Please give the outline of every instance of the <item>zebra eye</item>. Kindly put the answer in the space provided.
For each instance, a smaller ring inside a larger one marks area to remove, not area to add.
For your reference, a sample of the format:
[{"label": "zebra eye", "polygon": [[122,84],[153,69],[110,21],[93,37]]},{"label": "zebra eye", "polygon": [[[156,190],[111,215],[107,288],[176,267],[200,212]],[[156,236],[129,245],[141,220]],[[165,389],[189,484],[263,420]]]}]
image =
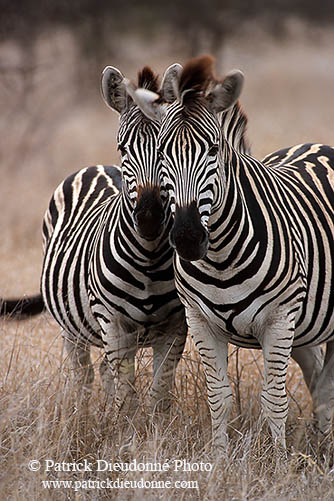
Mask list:
[{"label": "zebra eye", "polygon": [[118,146],[118,150],[119,150],[122,156],[126,155],[127,151],[124,145],[120,144]]},{"label": "zebra eye", "polygon": [[210,147],[209,150],[208,154],[211,156],[213,156],[217,155],[219,150],[218,145],[214,145]]}]

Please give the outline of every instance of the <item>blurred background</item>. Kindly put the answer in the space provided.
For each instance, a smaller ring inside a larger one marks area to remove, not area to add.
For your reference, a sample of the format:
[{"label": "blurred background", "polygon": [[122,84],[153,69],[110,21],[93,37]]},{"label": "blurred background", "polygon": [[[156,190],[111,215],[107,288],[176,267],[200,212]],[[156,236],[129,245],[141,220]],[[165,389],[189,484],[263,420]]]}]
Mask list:
[{"label": "blurred background", "polygon": [[68,174],[88,165],[119,163],[116,141],[118,118],[102,101],[100,93],[100,74],[106,65],[117,66],[127,77],[135,78],[138,70],[148,63],[160,76],[168,65],[175,62],[183,63],[190,57],[210,52],[216,59],[216,74],[221,75],[234,68],[242,69],[246,78],[241,103],[249,118],[248,133],[254,156],[259,158],[276,149],[307,141],[334,144],[334,109],[333,105],[334,75],[334,2],[324,0],[315,4],[309,0],[219,0],[154,0],[56,0],[0,0],[0,296],[28,294],[38,291],[42,259],[41,238],[41,221],[53,191]]}]

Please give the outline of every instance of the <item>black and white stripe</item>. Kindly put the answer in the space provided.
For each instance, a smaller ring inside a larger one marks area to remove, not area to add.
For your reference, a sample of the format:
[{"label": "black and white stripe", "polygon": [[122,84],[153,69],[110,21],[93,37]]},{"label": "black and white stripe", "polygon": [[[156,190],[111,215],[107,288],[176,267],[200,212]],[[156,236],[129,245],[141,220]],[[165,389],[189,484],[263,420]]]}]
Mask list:
[{"label": "black and white stripe", "polygon": [[[168,236],[172,223],[167,201],[160,189],[158,181],[158,163],[156,143],[159,128],[157,123],[147,119],[126,93],[124,76],[115,68],[107,67],[103,74],[102,85],[104,98],[109,106],[120,113],[120,125],[118,143],[122,156],[122,168],[98,166],[83,169],[67,178],[55,191],[44,219],[43,231],[45,252],[41,283],[43,299],[49,311],[62,327],[66,347],[81,384],[90,385],[93,375],[89,351],[91,345],[102,347],[105,353],[101,374],[107,394],[114,399],[118,408],[135,408],[135,355],[139,347],[153,346],[154,370],[151,403],[153,409],[167,410],[170,404],[170,392],[173,386],[176,367],[183,351],[187,331],[184,310],[175,290],[172,260],[173,251],[168,242]],[[156,78],[148,67],[139,74],[139,84],[156,91]]]},{"label": "black and white stripe", "polygon": [[[177,290],[186,310],[187,322],[205,367],[215,444],[225,449],[227,443],[226,430],[232,402],[232,394],[227,375],[227,346],[229,342],[246,348],[261,347],[264,355],[265,371],[261,403],[275,440],[285,448],[285,423],[289,407],[285,387],[288,362],[291,353],[300,365],[313,396],[314,410],[322,433],[329,432],[334,405],[334,358],[333,354],[334,322],[334,148],[318,144],[303,144],[274,153],[261,162],[234,149],[221,132],[219,115],[233,106],[241,91],[243,76],[236,70],[219,83],[212,78],[212,61],[208,58],[200,58],[189,62],[174,83],[175,99],[173,103],[160,105],[161,126],[158,143],[163,164],[162,173],[171,201],[174,223],[169,240],[176,249],[175,272]],[[322,343],[328,344],[324,363],[321,348]],[[152,116],[158,114],[152,97]],[[237,116],[232,122],[238,131]],[[148,102],[150,94],[145,92],[145,98]],[[140,104],[142,92],[136,101]]]}]

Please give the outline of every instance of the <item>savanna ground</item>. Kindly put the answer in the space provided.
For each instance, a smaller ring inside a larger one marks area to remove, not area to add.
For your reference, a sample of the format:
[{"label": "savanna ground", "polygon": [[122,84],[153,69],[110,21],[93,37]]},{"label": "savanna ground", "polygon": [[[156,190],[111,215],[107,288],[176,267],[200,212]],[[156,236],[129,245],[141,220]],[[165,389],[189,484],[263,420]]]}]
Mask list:
[{"label": "savanna ground", "polygon": [[[47,314],[23,322],[5,321],[0,322],[1,377],[0,436],[1,447],[0,486],[2,499],[24,500],[47,499],[153,499],[296,500],[334,500],[333,443],[325,455],[319,447],[312,426],[311,402],[299,369],[294,363],[290,364],[288,376],[290,411],[287,425],[288,459],[282,463],[276,463],[267,427],[262,423],[259,406],[262,371],[262,356],[257,352],[231,349],[230,373],[234,394],[234,407],[230,425],[231,444],[228,454],[217,462],[210,452],[210,425],[203,374],[198,358],[190,342],[178,369],[174,401],[168,422],[159,428],[152,426],[146,408],[151,369],[150,352],[139,354],[137,385],[142,404],[133,419],[126,422],[105,413],[105,402],[97,369],[101,354],[95,349],[96,376],[89,403],[78,402],[70,382],[71,374],[65,363],[59,328]],[[76,74],[75,50],[66,34],[62,33],[39,43],[39,69],[22,77],[5,73],[1,83],[0,150],[1,159],[0,204],[0,297],[37,293],[42,259],[40,229],[42,216],[53,190],[64,177],[81,167],[98,163],[112,164],[119,161],[115,146],[117,118],[100,99],[97,75],[96,92],[87,99],[74,83],[85,76]],[[245,71],[246,81],[241,102],[249,117],[249,136],[255,156],[259,158],[278,148],[309,141],[334,144],[334,110],[332,104],[334,81],[334,34],[317,31],[308,32],[296,24],[286,40],[276,43],[253,29],[251,38],[232,40],[217,61],[220,71],[237,67]],[[185,59],[174,53],[171,42],[147,47],[129,39],[118,60],[105,62],[118,66],[127,76],[134,77],[137,70],[147,62],[161,74],[167,65]],[[61,463],[95,462],[99,459],[114,462],[170,463],[168,472],[45,472],[46,459]],[[196,481],[198,488],[134,489],[89,489],[85,481],[101,481],[109,480]],[[174,471],[173,460],[210,464],[211,471]],[[71,480],[81,483],[82,488],[63,488],[45,489],[41,483],[46,480]],[[12,45],[1,46],[1,55],[11,62],[21,63],[20,55]],[[28,465],[31,460],[41,461],[40,471],[30,471]],[[127,52],[132,55],[122,60],[122,55]]]}]

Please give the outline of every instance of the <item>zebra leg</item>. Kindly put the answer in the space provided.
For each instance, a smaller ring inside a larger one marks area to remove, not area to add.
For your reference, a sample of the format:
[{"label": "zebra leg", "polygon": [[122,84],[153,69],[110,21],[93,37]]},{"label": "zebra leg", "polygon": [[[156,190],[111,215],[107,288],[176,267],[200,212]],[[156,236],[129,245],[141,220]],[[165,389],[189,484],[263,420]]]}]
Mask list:
[{"label": "zebra leg", "polygon": [[102,333],[106,356],[110,370],[111,376],[108,376],[108,382],[113,377],[114,385],[108,386],[108,396],[114,397],[114,402],[118,411],[132,414],[138,405],[135,389],[135,356],[137,349],[137,331],[131,333],[124,331],[119,324],[113,326],[109,325],[109,328],[113,335]]},{"label": "zebra leg", "polygon": [[316,383],[316,386],[313,392],[313,398],[314,412],[320,433],[326,435],[331,431],[331,427],[334,410],[334,341],[332,341],[327,343],[327,347],[323,369]]},{"label": "zebra leg", "polygon": [[89,390],[94,379],[94,370],[91,362],[90,353],[90,349],[89,344],[85,346],[67,333],[63,331],[63,339],[64,347],[71,362],[73,373],[74,380],[79,388],[84,388],[87,390]]},{"label": "zebra leg", "polygon": [[261,340],[264,360],[264,379],[261,397],[261,402],[264,415],[268,421],[275,444],[280,445],[284,450],[286,449],[285,430],[285,425],[288,412],[288,400],[286,390],[286,378],[289,359],[291,354],[294,331],[294,321],[289,320],[287,315],[283,312],[279,312],[274,323],[270,327],[264,334]]},{"label": "zebra leg", "polygon": [[153,345],[153,382],[150,393],[152,413],[159,412],[167,413],[171,405],[171,395],[174,385],[176,369],[183,352],[187,334],[187,328],[184,322],[182,327],[172,329],[172,334],[170,333],[171,329],[170,326],[166,333],[161,333],[153,338],[157,340]]},{"label": "zebra leg", "polygon": [[226,338],[219,332],[215,332],[214,326],[206,321],[200,314],[187,307],[186,311],[188,326],[193,340],[199,352],[203,365],[206,377],[208,400],[212,422],[212,443],[218,454],[226,452],[228,445],[227,424],[232,406],[232,392],[227,373],[228,357],[228,343]]},{"label": "zebra leg", "polygon": [[313,408],[315,408],[314,401],[316,394],[315,390],[317,385],[317,382],[322,371],[324,363],[324,353],[322,347],[319,345],[310,347],[306,346],[298,348],[293,348],[291,353],[291,357],[297,362],[301,369],[307,386],[309,390],[312,397],[313,403]]}]

